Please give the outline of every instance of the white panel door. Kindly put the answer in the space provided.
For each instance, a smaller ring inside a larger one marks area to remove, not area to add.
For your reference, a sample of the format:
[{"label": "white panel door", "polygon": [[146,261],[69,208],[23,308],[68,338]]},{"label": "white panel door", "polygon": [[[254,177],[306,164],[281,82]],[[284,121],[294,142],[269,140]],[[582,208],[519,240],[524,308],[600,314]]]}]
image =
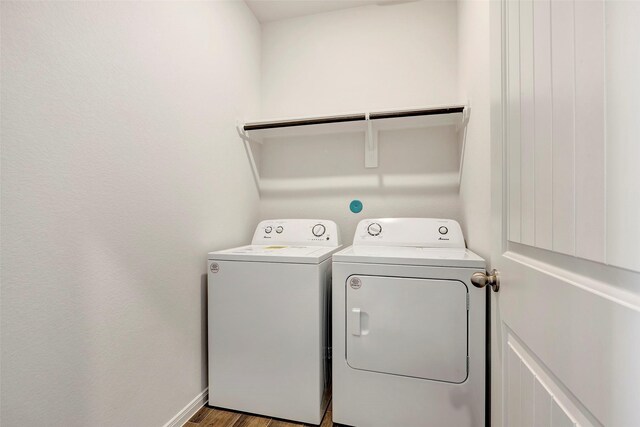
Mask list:
[{"label": "white panel door", "polygon": [[349,277],[346,284],[347,294],[347,318],[346,355],[349,366],[356,369],[457,383],[462,383],[467,379],[468,331],[467,301],[468,289],[463,282],[452,280],[437,280],[359,275]]},{"label": "white panel door", "polygon": [[592,0],[504,0],[492,2],[492,210],[494,237],[491,264],[500,271],[501,289],[491,297],[492,426],[601,426],[640,427],[640,245],[640,199],[637,194],[640,177],[640,121],[635,116],[640,108],[640,2]]}]

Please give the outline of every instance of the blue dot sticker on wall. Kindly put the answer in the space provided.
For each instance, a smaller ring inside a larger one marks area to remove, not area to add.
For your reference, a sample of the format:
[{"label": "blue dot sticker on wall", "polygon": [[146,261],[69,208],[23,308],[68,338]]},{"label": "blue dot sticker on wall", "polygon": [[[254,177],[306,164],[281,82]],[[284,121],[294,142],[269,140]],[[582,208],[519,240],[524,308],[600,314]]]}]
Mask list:
[{"label": "blue dot sticker on wall", "polygon": [[362,211],[363,207],[363,205],[361,201],[356,199],[351,201],[349,206],[352,213],[358,213]]}]

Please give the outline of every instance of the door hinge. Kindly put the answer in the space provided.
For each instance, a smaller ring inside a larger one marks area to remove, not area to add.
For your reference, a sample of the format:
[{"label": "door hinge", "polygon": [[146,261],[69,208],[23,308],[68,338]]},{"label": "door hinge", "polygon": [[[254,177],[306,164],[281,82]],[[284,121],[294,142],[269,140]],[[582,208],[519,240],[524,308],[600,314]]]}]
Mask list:
[{"label": "door hinge", "polygon": [[466,308],[468,312],[470,308],[470,298],[468,292],[466,295]]},{"label": "door hinge", "polygon": [[327,347],[327,356],[326,356],[328,360],[331,360],[332,356],[332,347],[328,346],[330,347]]}]

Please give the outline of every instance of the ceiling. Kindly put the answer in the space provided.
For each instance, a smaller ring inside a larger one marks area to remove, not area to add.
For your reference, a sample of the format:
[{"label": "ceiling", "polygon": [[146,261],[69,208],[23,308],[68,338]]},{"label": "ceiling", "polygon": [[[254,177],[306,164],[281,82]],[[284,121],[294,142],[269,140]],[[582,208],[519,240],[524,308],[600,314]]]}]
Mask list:
[{"label": "ceiling", "polygon": [[368,5],[378,4],[403,3],[408,0],[244,0],[261,23],[313,14]]}]

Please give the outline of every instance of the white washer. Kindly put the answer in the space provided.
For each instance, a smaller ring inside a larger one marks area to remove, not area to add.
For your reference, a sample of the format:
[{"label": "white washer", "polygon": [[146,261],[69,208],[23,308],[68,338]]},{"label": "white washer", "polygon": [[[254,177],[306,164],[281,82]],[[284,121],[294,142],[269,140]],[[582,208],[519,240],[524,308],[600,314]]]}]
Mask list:
[{"label": "white washer", "polygon": [[338,226],[331,220],[263,220],[257,227],[251,245],[208,254],[209,405],[319,425],[326,409],[330,382],[329,346],[330,318],[331,255],[340,248]]},{"label": "white washer", "polygon": [[414,427],[425,426],[450,427],[485,426],[485,291],[471,286],[470,279],[474,272],[485,270],[485,260],[466,249],[461,229],[457,221],[440,219],[375,219],[361,221],[358,225],[352,246],[333,255],[333,422],[360,427]]}]

